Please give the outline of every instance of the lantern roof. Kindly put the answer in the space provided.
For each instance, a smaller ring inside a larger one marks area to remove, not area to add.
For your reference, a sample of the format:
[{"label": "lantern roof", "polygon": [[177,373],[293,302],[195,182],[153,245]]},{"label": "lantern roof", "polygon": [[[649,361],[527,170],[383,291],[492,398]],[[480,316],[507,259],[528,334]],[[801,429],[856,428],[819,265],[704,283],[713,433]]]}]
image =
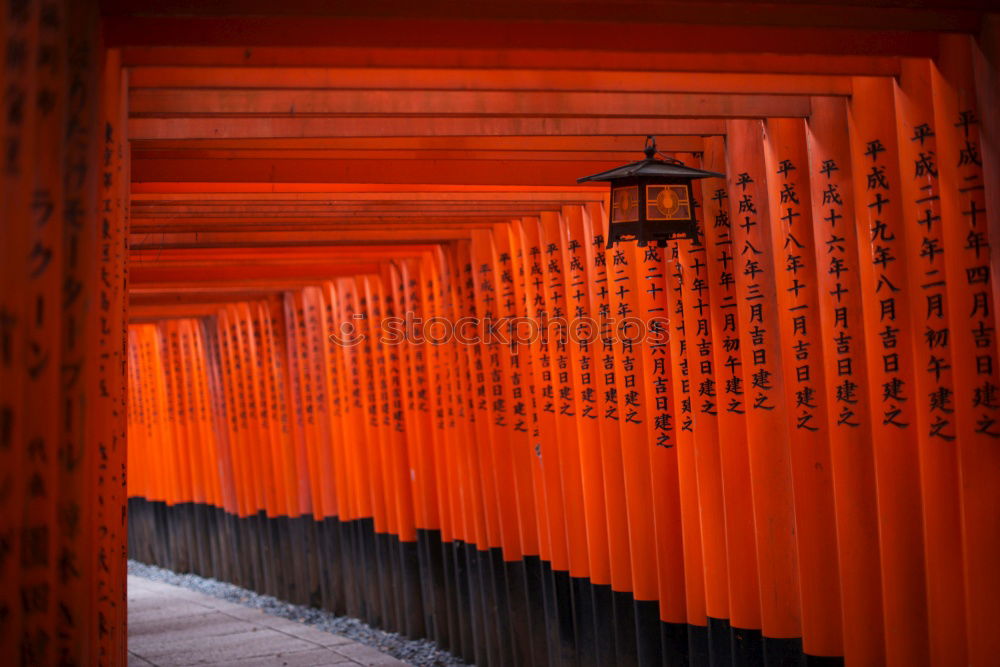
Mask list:
[{"label": "lantern roof", "polygon": [[657,151],[655,141],[652,137],[648,137],[645,151],[646,159],[638,161],[609,170],[577,179],[578,184],[589,181],[614,181],[627,178],[644,177],[677,178],[698,179],[712,177],[724,178],[725,174],[688,167],[678,160],[663,156],[657,157]]}]

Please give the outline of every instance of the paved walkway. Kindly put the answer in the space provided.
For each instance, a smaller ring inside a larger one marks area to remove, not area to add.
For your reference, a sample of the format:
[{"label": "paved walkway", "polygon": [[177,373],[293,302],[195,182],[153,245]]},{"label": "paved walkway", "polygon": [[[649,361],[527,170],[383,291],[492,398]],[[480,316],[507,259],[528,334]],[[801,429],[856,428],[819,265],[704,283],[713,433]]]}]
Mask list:
[{"label": "paved walkway", "polygon": [[360,665],[384,667],[407,664],[374,649],[335,634],[190,590],[129,575],[128,581],[129,665],[142,666],[219,665],[304,667],[326,665],[349,667]]}]

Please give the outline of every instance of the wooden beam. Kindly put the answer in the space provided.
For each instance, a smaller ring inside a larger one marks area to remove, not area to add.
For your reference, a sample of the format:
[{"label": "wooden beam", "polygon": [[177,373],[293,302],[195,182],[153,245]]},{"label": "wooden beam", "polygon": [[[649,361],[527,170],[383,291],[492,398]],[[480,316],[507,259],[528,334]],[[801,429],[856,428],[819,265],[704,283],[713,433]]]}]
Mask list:
[{"label": "wooden beam", "polygon": [[563,191],[554,190],[549,192],[508,190],[504,191],[483,190],[427,191],[418,190],[391,192],[217,192],[134,192],[131,196],[133,216],[148,206],[157,205],[161,206],[195,204],[202,205],[218,204],[223,205],[254,203],[261,206],[290,204],[303,205],[314,203],[350,203],[359,205],[374,202],[386,203],[393,202],[460,205],[466,203],[477,205],[488,202],[497,203],[507,202],[544,204],[566,202],[603,201],[606,197],[606,188],[587,187]]},{"label": "wooden beam", "polygon": [[575,21],[606,22],[626,20],[649,23],[700,23],[733,25],[810,26],[870,28],[884,27],[929,30],[976,30],[975,20],[980,13],[994,8],[989,0],[922,1],[896,2],[881,0],[847,0],[836,3],[779,0],[765,3],[728,0],[677,1],[656,3],[623,0],[615,3],[588,1],[569,2],[548,0],[521,1],[497,3],[482,2],[458,4],[444,0],[423,1],[418,8],[406,0],[376,0],[364,3],[334,4],[312,0],[295,0],[276,4],[267,0],[226,0],[208,3],[191,0],[145,2],[130,0],[111,0],[101,4],[105,16],[127,16],[139,14],[202,16],[230,16],[236,14],[269,16],[294,14],[311,17],[358,17],[457,18],[483,20],[531,19],[538,21],[564,20],[570,15]]},{"label": "wooden beam", "polygon": [[577,161],[508,161],[496,163],[472,160],[432,160],[417,162],[388,162],[372,160],[310,160],[252,159],[212,160],[149,159],[133,161],[132,181],[207,181],[300,182],[308,178],[334,183],[370,183],[403,184],[426,183],[480,185],[496,184],[519,185],[541,184],[559,186],[574,184],[579,177],[619,166],[620,162],[589,162],[584,168]]},{"label": "wooden beam", "polygon": [[[439,49],[571,49],[597,45],[604,50],[625,52],[669,50],[694,53],[717,52],[722,45],[730,53],[777,53],[794,54],[935,56],[937,44],[933,33],[912,32],[891,27],[879,30],[844,28],[833,30],[812,27],[810,18],[788,27],[760,25],[718,25],[718,15],[703,24],[640,22],[584,22],[568,20],[530,21],[491,20],[487,22],[459,20],[391,19],[363,19],[321,16],[266,16],[184,17],[162,16],[107,17],[103,26],[108,47],[156,46],[321,47],[332,45],[371,48],[419,48],[431,45]],[[829,8],[834,12],[844,13],[838,8]]]},{"label": "wooden beam", "polygon": [[132,89],[258,89],[391,90],[578,91],[690,93],[850,95],[850,78],[846,76],[746,73],[621,71],[600,72],[571,69],[552,70],[534,69],[489,69],[473,68],[453,69],[356,67],[352,68],[308,67],[136,67],[131,70],[129,84]]},{"label": "wooden beam", "polygon": [[294,183],[201,181],[197,182],[154,182],[132,183],[131,190],[133,195],[139,194],[248,193],[268,195],[274,193],[282,194],[317,193],[327,196],[332,195],[347,197],[358,193],[390,196],[395,194],[412,195],[416,198],[443,195],[446,199],[471,194],[490,194],[511,193],[528,196],[532,194],[545,195],[556,193],[606,193],[606,187],[600,184],[549,186],[540,185],[514,186],[493,184],[472,186],[457,184],[409,184],[405,186],[381,183],[337,183],[303,182]]},{"label": "wooden beam", "polygon": [[493,216],[509,213],[511,217],[529,215],[531,210],[558,209],[562,202],[489,202],[435,203],[424,204],[403,201],[386,203],[380,202],[329,202],[306,204],[261,205],[255,202],[244,204],[212,204],[156,205],[138,206],[133,209],[132,221],[144,218],[174,219],[201,218],[207,219],[245,217],[249,219],[297,218],[306,217],[346,219],[389,216],[402,218],[409,217],[433,217],[437,215],[445,215],[469,217]]},{"label": "wooden beam", "polygon": [[[372,160],[414,162],[419,161],[473,160],[487,162],[504,162],[512,160],[553,161],[573,160],[580,163],[584,170],[588,162],[610,162],[623,163],[633,161],[642,154],[635,150],[594,152],[576,151],[479,151],[457,150],[334,150],[322,148],[298,149],[260,148],[247,148],[236,145],[223,149],[209,149],[190,147],[181,149],[152,147],[148,146],[151,142],[143,142],[148,145],[141,149],[133,148],[132,156],[134,160],[169,159],[203,159],[207,160],[230,159],[334,160],[338,161],[357,160]],[[700,145],[685,141],[686,149],[679,150],[673,147],[674,142],[667,140],[660,149],[665,152],[685,153],[690,161],[691,154],[702,152]],[[234,140],[234,144],[245,140]]]},{"label": "wooden beam", "polygon": [[136,303],[130,305],[128,313],[130,322],[136,323],[145,322],[153,322],[165,319],[192,318],[198,318],[216,315],[222,309],[226,307],[227,302],[223,301],[216,302],[194,303],[165,303],[161,304],[149,303],[142,304]]},{"label": "wooden beam", "polygon": [[313,245],[306,247],[284,249],[279,255],[262,249],[244,248],[172,248],[152,250],[130,249],[130,260],[139,263],[170,263],[174,265],[179,262],[193,261],[234,262],[266,262],[275,263],[299,261],[322,261],[330,258],[379,259],[418,256],[422,253],[433,251],[435,245],[404,245],[393,248],[382,245],[355,245],[349,246],[327,245]]},{"label": "wooden beam", "polygon": [[469,220],[505,218],[517,218],[535,214],[539,211],[559,211],[560,204],[550,204],[545,206],[515,206],[471,208],[411,209],[407,210],[377,209],[355,210],[344,208],[339,211],[325,211],[318,208],[314,209],[296,210],[288,207],[283,211],[270,211],[247,207],[241,212],[204,212],[192,211],[188,213],[152,212],[143,217],[135,216],[132,222],[139,227],[169,227],[175,225],[198,225],[213,226],[217,223],[236,223],[249,225],[273,225],[354,224],[387,220],[400,223],[417,223],[427,220]]},{"label": "wooden beam", "polygon": [[196,280],[186,280],[163,282],[153,285],[143,285],[129,286],[130,300],[139,301],[164,297],[184,303],[185,297],[192,297],[192,301],[197,297],[214,294],[217,300],[222,294],[227,301],[231,298],[227,295],[251,290],[260,293],[270,293],[304,287],[315,283],[315,279],[307,278],[291,278],[276,280],[272,278],[265,279],[246,279],[217,284],[206,284]]},{"label": "wooden beam", "polygon": [[135,290],[152,284],[158,288],[175,283],[223,286],[235,281],[257,280],[282,282],[292,280],[317,283],[335,276],[350,275],[378,270],[380,263],[355,260],[345,261],[331,261],[311,264],[291,263],[280,265],[269,265],[257,263],[250,265],[192,263],[186,266],[162,266],[133,264],[130,269],[130,283]]},{"label": "wooden beam", "polygon": [[350,217],[311,219],[293,219],[263,220],[250,218],[222,219],[174,219],[137,222],[130,227],[136,235],[155,235],[187,232],[203,238],[209,232],[244,231],[248,233],[275,232],[318,232],[325,231],[376,232],[409,238],[415,233],[445,229],[468,229],[485,227],[492,223],[511,219],[510,215],[497,214],[492,216],[451,217],[439,216],[432,218],[369,218],[355,219]]},{"label": "wooden beam", "polygon": [[129,303],[130,309],[135,306],[169,304],[185,305],[265,299],[287,290],[300,289],[313,281],[287,281],[280,283],[270,281],[260,285],[236,285],[217,287],[168,286],[162,289],[152,289],[138,288],[129,290]]},{"label": "wooden beam", "polygon": [[562,69],[601,71],[728,72],[741,73],[839,75],[896,76],[900,71],[899,56],[782,54],[778,53],[698,53],[679,51],[651,51],[617,52],[604,49],[599,41],[587,48],[547,49],[543,48],[498,50],[485,48],[447,49],[429,47],[403,48],[373,48],[334,46],[312,47],[255,47],[138,46],[122,48],[123,61],[129,66],[217,66],[292,67],[388,67]]},{"label": "wooden beam", "polygon": [[[319,231],[272,231],[250,232],[242,231],[155,233],[134,233],[130,235],[130,248],[206,247],[262,247],[299,246],[317,244],[373,244],[377,243],[393,245],[439,242],[470,238],[470,229],[463,227],[455,226],[423,230],[409,229],[404,236],[398,230],[386,229],[342,229]],[[481,228],[490,228],[485,222]]]},{"label": "wooden beam", "polygon": [[341,117],[337,118],[187,118],[175,119],[133,118],[129,120],[129,137],[135,140],[154,139],[327,137],[416,136],[467,136],[471,135],[494,136],[526,135],[547,136],[591,134],[598,135],[724,135],[724,121],[713,119],[660,118],[656,119],[618,118],[613,119],[532,117],[525,118],[471,117],[439,118],[389,118]]},{"label": "wooden beam", "polygon": [[[463,151],[474,157],[481,153],[528,153],[533,156],[543,152],[575,153],[637,154],[644,142],[644,135],[600,136],[583,135],[579,136],[430,136],[404,137],[309,137],[161,140],[132,140],[133,152],[157,150],[262,150],[391,151],[399,153],[433,151]],[[702,136],[685,136],[670,135],[657,138],[660,149],[665,152],[680,152],[701,151],[704,143]]]},{"label": "wooden beam", "polygon": [[809,96],[798,95],[698,93],[528,91],[404,90],[255,89],[214,88],[210,94],[199,88],[168,89],[158,88],[132,88],[129,97],[129,118],[156,118],[225,116],[228,122],[234,116],[277,118],[326,118],[344,116],[495,116],[594,117],[604,118],[623,117],[661,118],[798,117],[809,115]]}]

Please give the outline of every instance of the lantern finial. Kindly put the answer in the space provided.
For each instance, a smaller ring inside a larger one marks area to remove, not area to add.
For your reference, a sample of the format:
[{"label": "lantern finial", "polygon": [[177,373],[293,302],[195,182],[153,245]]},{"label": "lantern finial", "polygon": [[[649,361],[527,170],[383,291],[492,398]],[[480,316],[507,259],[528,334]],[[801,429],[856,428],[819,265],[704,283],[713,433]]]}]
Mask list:
[{"label": "lantern finial", "polygon": [[647,159],[654,159],[656,155],[657,151],[656,141],[654,135],[647,135],[646,140],[644,151]]}]

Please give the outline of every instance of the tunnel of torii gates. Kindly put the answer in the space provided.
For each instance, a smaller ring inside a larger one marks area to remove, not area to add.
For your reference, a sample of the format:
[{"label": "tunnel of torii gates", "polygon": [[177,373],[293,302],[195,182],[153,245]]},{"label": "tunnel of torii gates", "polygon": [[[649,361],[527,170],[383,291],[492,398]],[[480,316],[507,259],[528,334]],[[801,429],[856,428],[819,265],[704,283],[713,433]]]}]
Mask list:
[{"label": "tunnel of torii gates", "polygon": [[[435,642],[476,665],[996,665],[1000,659],[1000,403],[997,350],[998,156],[998,18],[987,1],[770,2],[364,2],[3,0],[2,15],[3,160],[0,241],[0,647],[5,664],[125,664],[125,558],[205,575]],[[696,182],[700,239],[647,247],[625,242],[607,250],[608,190],[576,179],[638,158],[646,134],[685,164],[726,174]],[[510,322],[589,321],[603,323],[594,335],[508,336]],[[386,334],[390,316],[412,323],[404,337]]]}]

